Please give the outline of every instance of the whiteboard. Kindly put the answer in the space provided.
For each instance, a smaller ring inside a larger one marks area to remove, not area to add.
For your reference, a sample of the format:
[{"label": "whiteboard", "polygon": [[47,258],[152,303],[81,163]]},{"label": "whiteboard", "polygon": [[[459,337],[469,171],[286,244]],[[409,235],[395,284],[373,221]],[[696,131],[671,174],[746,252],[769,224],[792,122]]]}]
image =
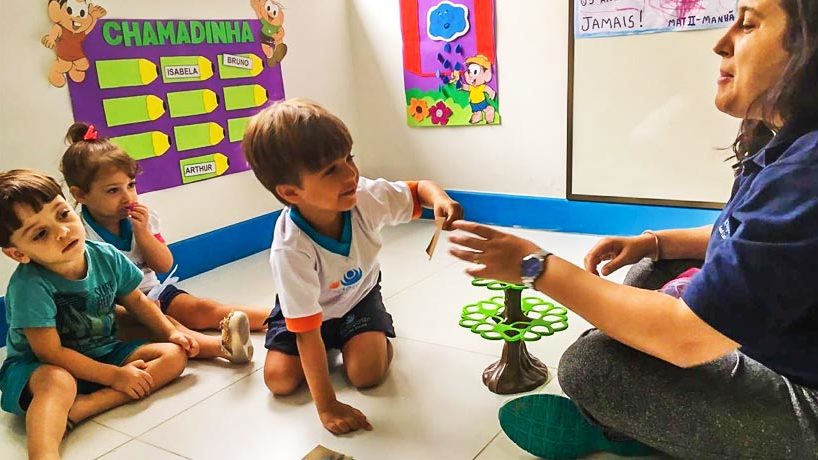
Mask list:
[{"label": "whiteboard", "polygon": [[718,111],[714,104],[720,59],[711,49],[726,29],[609,37],[574,40],[572,31],[569,55],[568,146],[567,194],[569,199],[716,208],[728,200],[733,180],[732,160],[726,161],[733,152],[729,148],[736,136],[740,121]]}]

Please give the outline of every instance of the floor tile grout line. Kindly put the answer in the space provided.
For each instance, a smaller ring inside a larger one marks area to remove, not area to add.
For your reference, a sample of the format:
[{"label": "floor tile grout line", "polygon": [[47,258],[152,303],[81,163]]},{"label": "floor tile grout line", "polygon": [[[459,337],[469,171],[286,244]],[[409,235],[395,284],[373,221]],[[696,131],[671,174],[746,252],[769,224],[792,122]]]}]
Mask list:
[{"label": "floor tile grout line", "polygon": [[144,440],[140,438],[149,432],[154,430],[192,409],[207,400],[219,394],[259,371],[263,371],[263,367],[254,370],[237,380],[202,399],[198,400],[181,411],[153,426],[142,432],[134,438],[144,442]]},{"label": "floor tile grout line", "polygon": [[92,420],[97,424],[136,439],[146,433],[158,427],[168,421],[187,411],[190,408],[215,395],[234,384],[261,369],[254,369],[247,374],[241,377],[237,380],[224,387],[220,388],[213,393],[209,393],[202,398],[194,401],[192,405],[180,411],[175,413],[166,419],[161,421],[155,425],[150,426],[148,429],[134,436],[128,433],[125,433],[97,420]]},{"label": "floor tile grout line", "polygon": [[452,266],[458,262],[453,260],[451,263],[440,268],[440,270],[434,272],[414,282],[409,285],[404,287],[384,298],[384,301],[387,301],[415,286],[443,272],[447,270]]},{"label": "floor tile grout line", "polygon": [[[502,356],[499,354],[496,355],[477,351],[470,350],[450,345],[431,342],[419,339],[402,336],[398,335],[396,338],[404,340],[407,340],[428,345],[438,346],[458,351],[463,351],[469,353],[496,358],[498,359]],[[558,366],[544,362],[548,368],[556,370]]]},{"label": "floor tile grout line", "polygon": [[498,430],[498,432],[494,434],[494,435],[480,450],[473,458],[472,460],[477,460],[484,451],[497,439],[502,431],[503,430]]},{"label": "floor tile grout line", "polygon": [[135,441],[140,442],[176,456],[187,460],[192,460],[192,458],[180,454],[176,452],[174,452],[168,449],[154,444],[145,440],[139,439],[135,439]]},{"label": "floor tile grout line", "polygon": [[132,439],[136,439],[133,436],[120,430],[106,425],[101,423],[94,418],[98,417],[100,415],[104,414],[105,412],[101,413],[103,414],[99,414],[92,419],[87,422],[88,423],[92,423],[104,428],[107,429],[111,430],[124,436],[128,437]]},{"label": "floor tile grout line", "polygon": [[467,353],[499,359],[500,355],[495,355],[466,349],[450,345],[436,343],[418,339],[402,336],[398,335],[396,338],[398,339],[411,341],[416,343],[420,343],[426,345],[438,346],[444,348],[452,350],[465,352]]},{"label": "floor tile grout line", "polygon": [[122,443],[117,445],[111,449],[98,456],[94,457],[95,459],[99,459],[111,453],[117,449],[133,441],[135,439],[133,438],[130,439]]}]

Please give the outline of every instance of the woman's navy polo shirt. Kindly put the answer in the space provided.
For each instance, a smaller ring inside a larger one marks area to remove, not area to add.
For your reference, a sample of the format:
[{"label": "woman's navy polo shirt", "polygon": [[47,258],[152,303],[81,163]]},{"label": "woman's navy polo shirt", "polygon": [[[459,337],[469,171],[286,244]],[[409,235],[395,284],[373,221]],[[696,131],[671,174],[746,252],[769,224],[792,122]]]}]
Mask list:
[{"label": "woman's navy polo shirt", "polygon": [[683,298],[689,307],[702,319],[718,331],[740,344],[743,353],[796,383],[818,389],[818,123],[786,127],[764,149],[743,161],[733,189],[733,195],[714,225],[702,270],[694,277]]}]

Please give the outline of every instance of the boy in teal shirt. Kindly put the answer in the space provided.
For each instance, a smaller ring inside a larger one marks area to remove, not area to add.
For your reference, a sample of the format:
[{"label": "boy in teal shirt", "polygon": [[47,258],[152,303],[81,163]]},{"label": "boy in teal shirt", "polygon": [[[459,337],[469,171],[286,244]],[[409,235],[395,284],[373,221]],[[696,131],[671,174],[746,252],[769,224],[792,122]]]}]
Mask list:
[{"label": "boy in teal shirt", "polygon": [[[146,396],[179,376],[186,365],[186,354],[196,354],[197,344],[190,337],[178,331],[138,289],[142,273],[116,249],[105,243],[86,242],[84,228],[78,216],[65,200],[60,187],[52,178],[31,170],[14,170],[0,174],[0,246],[5,254],[20,264],[11,277],[6,295],[6,317],[9,327],[7,338],[8,355],[0,370],[0,407],[9,413],[26,414],[29,458],[58,458],[61,438],[74,424],[109,409]],[[150,328],[170,343],[145,344],[140,341],[123,342],[116,340],[115,303],[120,303]]]}]

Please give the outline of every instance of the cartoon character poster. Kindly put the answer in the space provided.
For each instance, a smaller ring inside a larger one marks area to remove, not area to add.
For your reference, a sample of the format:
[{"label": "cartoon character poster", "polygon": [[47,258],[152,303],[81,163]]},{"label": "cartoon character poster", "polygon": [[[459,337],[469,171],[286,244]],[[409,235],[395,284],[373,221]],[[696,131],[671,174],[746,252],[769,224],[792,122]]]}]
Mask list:
[{"label": "cartoon character poster", "polygon": [[51,0],[47,6],[55,28],[42,40],[46,46],[55,50],[57,57],[48,79],[55,86],[67,85],[70,93],[74,119],[94,125],[101,135],[109,138],[138,162],[142,172],[139,178],[140,193],[175,187],[250,169],[241,150],[241,141],[250,117],[264,107],[285,98],[280,63],[288,51],[284,42],[284,15],[281,3],[270,0],[250,0],[257,19],[176,20],[170,19],[144,20],[108,19],[105,9],[82,0]]},{"label": "cartoon character poster", "polygon": [[400,0],[403,46],[404,74],[408,126],[438,126],[499,124],[501,120],[499,109],[497,65],[495,37],[495,0]]},{"label": "cartoon character poster", "polygon": [[88,3],[84,0],[48,0],[47,9],[48,16],[53,25],[46,35],[42,37],[41,41],[44,46],[55,51],[56,59],[49,70],[48,81],[55,87],[64,87],[68,78],[77,83],[82,83],[91,64],[85,54],[83,43],[96,26],[99,19],[106,16],[107,12],[103,7]]}]

